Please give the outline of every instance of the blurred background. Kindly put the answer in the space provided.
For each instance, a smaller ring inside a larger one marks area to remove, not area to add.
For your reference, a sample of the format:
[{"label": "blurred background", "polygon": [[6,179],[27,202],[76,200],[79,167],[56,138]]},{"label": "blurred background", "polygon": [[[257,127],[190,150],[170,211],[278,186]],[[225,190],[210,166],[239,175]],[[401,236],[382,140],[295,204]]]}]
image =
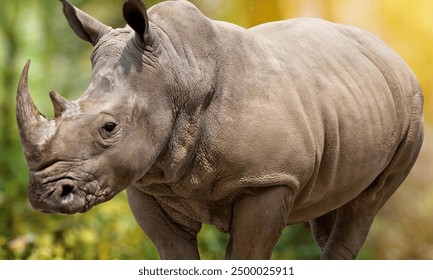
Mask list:
[{"label": "blurred background", "polygon": [[[48,93],[52,88],[71,100],[78,98],[86,87],[90,79],[90,61],[91,46],[77,38],[70,29],[62,14],[60,2],[52,0],[36,1],[25,0],[15,1],[0,0],[0,259],[157,259],[158,255],[154,247],[141,231],[130,212],[124,192],[120,194],[111,201],[93,208],[90,212],[73,216],[47,215],[32,210],[28,203],[26,190],[28,171],[21,148],[15,120],[15,96],[20,72],[27,59],[33,59],[30,71],[30,85],[33,97],[40,110],[49,117],[53,115]],[[419,159],[408,179],[380,212],[373,225],[369,236],[358,259],[433,259],[433,132],[432,128],[433,90],[433,0],[423,0],[193,0],[195,4],[210,18],[232,22],[247,28],[265,22],[304,16],[318,17],[337,22],[359,26],[377,35],[401,55],[412,68],[420,80],[425,97],[426,138]],[[302,225],[295,225],[286,229],[275,250],[273,259],[317,259],[320,251],[311,236],[309,228]],[[121,11],[122,0],[70,0],[73,4],[105,23],[115,27],[124,27]],[[223,259],[227,236],[206,225],[198,236],[202,259]],[[147,8],[161,1],[146,0]]]}]

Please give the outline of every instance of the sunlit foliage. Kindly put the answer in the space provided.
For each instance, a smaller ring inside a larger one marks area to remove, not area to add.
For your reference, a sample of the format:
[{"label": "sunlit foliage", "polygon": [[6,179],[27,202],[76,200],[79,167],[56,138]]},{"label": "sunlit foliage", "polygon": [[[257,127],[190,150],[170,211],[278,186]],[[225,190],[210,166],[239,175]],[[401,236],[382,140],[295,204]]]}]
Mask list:
[{"label": "sunlit foliage", "polygon": [[[22,153],[15,121],[15,95],[19,74],[26,60],[31,57],[30,85],[36,104],[48,117],[53,115],[47,92],[53,88],[69,99],[77,98],[86,87],[90,78],[90,46],[75,37],[65,21],[58,1],[21,1],[2,1],[0,9],[0,241],[0,259],[158,259],[155,248],[139,229],[130,211],[123,193],[109,202],[96,207],[86,214],[73,216],[45,215],[31,209],[26,198],[27,167]],[[360,26],[378,35],[405,59],[420,79],[426,100],[425,113],[429,124],[433,119],[432,109],[433,73],[433,1],[422,0],[193,0],[206,15],[214,19],[229,21],[245,27],[250,27],[265,22],[303,16],[319,17],[333,21]],[[433,259],[433,241],[432,206],[433,196],[432,179],[433,161],[432,130],[428,128],[426,141],[420,159],[408,180],[381,212],[373,225],[371,233],[360,255],[360,259]],[[318,259],[319,250],[306,226],[302,224],[286,228],[272,258]],[[102,21],[115,27],[123,26],[120,0],[70,0],[76,5]],[[199,236],[200,254],[205,259],[223,258],[227,235],[217,232],[213,227],[205,225]],[[146,1],[148,8],[160,1]]]}]

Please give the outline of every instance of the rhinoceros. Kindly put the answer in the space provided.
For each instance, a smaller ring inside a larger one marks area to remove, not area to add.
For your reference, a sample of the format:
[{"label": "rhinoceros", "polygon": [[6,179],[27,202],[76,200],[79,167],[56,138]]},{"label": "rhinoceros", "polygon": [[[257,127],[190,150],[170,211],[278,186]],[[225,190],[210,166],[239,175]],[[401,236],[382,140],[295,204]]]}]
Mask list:
[{"label": "rhinoceros", "polygon": [[230,236],[226,250],[226,259],[268,259],[284,228],[295,223],[309,222],[314,237],[322,251],[321,259],[355,259],[365,240],[375,215],[408,175],[418,155],[423,139],[423,95],[415,75],[399,56],[374,35],[358,28],[311,18],[302,18],[268,23],[247,29],[228,23],[209,19],[187,0],[165,1],[147,10],[142,0],[125,0],[122,11],[127,27],[113,29],[63,0],[63,11],[73,31],[82,39],[93,44],[91,83],[81,97],[75,101],[68,101],[56,92],[50,93],[54,109],[54,118],[47,118],[37,109],[30,96],[28,84],[29,63],[24,67],[17,94],[17,118],[23,149],[29,168],[28,194],[31,205],[42,212],[71,214],[85,211],[125,190],[135,219],[156,247],[161,259],[198,259],[197,234],[203,224],[210,224]]}]

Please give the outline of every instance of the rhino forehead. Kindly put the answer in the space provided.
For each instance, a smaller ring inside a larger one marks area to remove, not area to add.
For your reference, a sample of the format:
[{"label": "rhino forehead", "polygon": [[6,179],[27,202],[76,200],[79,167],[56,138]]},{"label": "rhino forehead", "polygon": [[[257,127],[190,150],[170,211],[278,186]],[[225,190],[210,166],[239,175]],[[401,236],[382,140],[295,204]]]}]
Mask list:
[{"label": "rhino forehead", "polygon": [[[123,29],[116,29],[103,36],[100,41],[95,47],[92,53],[91,59],[93,72],[92,79],[100,79],[104,77],[110,80],[111,86],[120,82],[140,79],[144,78],[143,73],[157,73],[162,71],[166,71],[169,69],[161,69],[160,62],[161,47],[148,44],[144,47],[140,47],[135,40],[133,31],[127,27]],[[141,77],[134,78],[137,74]]]},{"label": "rhino forehead", "polygon": [[109,32],[101,37],[98,42],[95,46],[92,52],[91,58],[92,62],[97,60],[101,58],[119,58],[122,54],[125,47],[128,39],[133,37],[132,29],[128,28],[120,28],[116,29],[113,29]]}]

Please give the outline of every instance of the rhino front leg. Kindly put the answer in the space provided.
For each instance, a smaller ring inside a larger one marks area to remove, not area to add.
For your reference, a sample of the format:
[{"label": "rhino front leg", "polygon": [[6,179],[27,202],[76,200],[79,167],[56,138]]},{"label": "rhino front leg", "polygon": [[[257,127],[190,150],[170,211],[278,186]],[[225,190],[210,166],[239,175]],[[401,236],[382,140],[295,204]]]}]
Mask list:
[{"label": "rhino front leg", "polygon": [[146,194],[134,187],[127,188],[128,201],[134,216],[136,220],[142,229],[154,244],[158,251],[161,258],[170,260],[179,259],[186,259],[191,260],[196,259],[200,259],[197,244],[197,234],[198,230],[189,230],[173,221],[162,208],[158,203],[154,197]]},{"label": "rhino front leg", "polygon": [[289,214],[293,201],[293,197],[291,189],[286,186],[279,186],[277,187],[268,187],[256,190],[252,193],[241,197],[236,200],[233,209],[233,216],[230,233],[230,237],[226,252],[226,259],[270,259],[274,248],[283,230],[287,224]]}]

